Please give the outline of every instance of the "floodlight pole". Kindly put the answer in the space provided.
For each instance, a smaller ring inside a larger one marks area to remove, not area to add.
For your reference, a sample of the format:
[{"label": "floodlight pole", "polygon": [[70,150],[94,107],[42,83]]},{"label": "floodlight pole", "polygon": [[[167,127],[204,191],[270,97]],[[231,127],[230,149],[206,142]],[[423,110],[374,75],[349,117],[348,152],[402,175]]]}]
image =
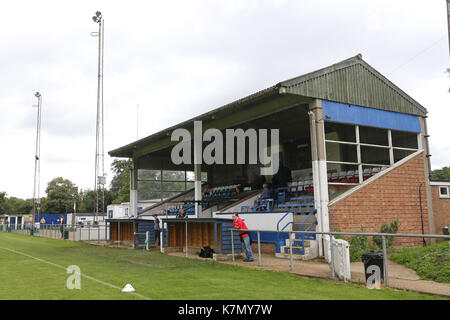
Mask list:
[{"label": "floodlight pole", "polygon": [[450,0],[446,0],[447,4],[447,12],[448,28],[448,38],[449,50],[449,54],[450,52]]},{"label": "floodlight pole", "polygon": [[39,220],[40,206],[40,140],[41,118],[41,109],[42,97],[40,93],[36,91],[35,96],[38,100],[37,111],[37,128],[36,140],[35,163],[34,177],[33,200],[33,204],[32,225],[32,229],[34,226],[36,212]]},{"label": "floodlight pole", "polygon": [[[103,69],[104,35],[104,21],[101,12],[97,11],[92,20],[99,25],[99,29],[98,34],[90,34],[99,37],[98,50],[98,77],[97,100],[97,109],[96,132],[96,141],[95,164],[95,187],[94,191],[95,203],[95,220],[97,223],[99,211],[103,215],[104,205],[104,187],[105,183],[104,160],[104,122],[103,99]],[[99,209],[100,205],[99,196],[101,190],[101,209]]]}]

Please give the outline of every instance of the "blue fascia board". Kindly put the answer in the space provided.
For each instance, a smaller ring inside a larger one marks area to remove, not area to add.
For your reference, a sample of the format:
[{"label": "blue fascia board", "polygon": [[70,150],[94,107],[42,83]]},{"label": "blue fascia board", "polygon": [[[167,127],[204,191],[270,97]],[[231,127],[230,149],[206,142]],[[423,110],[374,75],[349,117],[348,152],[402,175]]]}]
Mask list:
[{"label": "blue fascia board", "polygon": [[323,120],[328,121],[374,127],[403,131],[419,133],[421,132],[420,122],[418,117],[413,115],[388,111],[342,103],[335,102],[326,100],[322,100],[323,116]]}]

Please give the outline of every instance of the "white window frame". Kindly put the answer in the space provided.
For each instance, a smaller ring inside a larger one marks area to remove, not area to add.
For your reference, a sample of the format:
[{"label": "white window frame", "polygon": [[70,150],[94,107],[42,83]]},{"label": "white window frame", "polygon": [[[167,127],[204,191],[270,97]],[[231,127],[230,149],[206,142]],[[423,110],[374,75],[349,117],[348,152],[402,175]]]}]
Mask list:
[{"label": "white window frame", "polygon": [[[350,185],[355,186],[363,182],[363,166],[379,167],[383,170],[395,164],[394,157],[394,150],[404,150],[413,152],[417,152],[421,148],[420,141],[420,135],[421,134],[417,133],[418,141],[418,149],[411,148],[397,147],[393,146],[392,141],[392,129],[385,129],[388,136],[388,145],[380,145],[364,143],[360,142],[360,125],[354,125],[355,131],[355,142],[324,139],[326,149],[326,143],[331,143],[351,145],[355,145],[357,149],[357,162],[349,162],[326,160],[326,163],[342,164],[353,165],[358,167],[359,183],[346,183],[328,182],[329,185]],[[390,164],[379,164],[363,163],[361,157],[361,146],[374,147],[382,149],[389,149],[389,160]]]},{"label": "white window frame", "polygon": [[[450,198],[449,190],[449,186],[438,185],[440,186],[438,186],[439,188],[439,197],[442,198]],[[442,194],[441,192],[441,188],[446,188],[447,192],[447,194]]]}]

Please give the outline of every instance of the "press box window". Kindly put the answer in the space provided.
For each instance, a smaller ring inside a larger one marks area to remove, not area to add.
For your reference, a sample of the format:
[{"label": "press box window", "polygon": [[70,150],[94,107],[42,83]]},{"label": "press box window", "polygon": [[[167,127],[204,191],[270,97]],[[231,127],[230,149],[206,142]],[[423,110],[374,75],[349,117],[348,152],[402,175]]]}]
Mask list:
[{"label": "press box window", "polygon": [[365,144],[380,145],[387,146],[388,144],[388,130],[384,129],[369,127],[360,126],[359,128],[360,142]]},{"label": "press box window", "polygon": [[395,147],[418,149],[418,137],[416,133],[405,132],[392,130],[391,132],[392,136],[392,145]]},{"label": "press box window", "polygon": [[355,126],[335,123],[329,122],[325,122],[325,139],[328,140],[339,141],[352,142],[356,142],[356,139]]},{"label": "press box window", "polygon": [[331,142],[326,142],[326,153],[327,161],[333,161],[346,162],[357,163],[357,149],[356,145],[343,144]]}]

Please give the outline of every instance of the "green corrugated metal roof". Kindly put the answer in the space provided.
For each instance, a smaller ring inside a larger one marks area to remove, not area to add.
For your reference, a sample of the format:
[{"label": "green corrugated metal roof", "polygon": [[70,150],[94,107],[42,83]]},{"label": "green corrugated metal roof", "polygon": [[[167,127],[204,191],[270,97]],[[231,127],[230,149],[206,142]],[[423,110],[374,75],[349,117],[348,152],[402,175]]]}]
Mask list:
[{"label": "green corrugated metal roof", "polygon": [[333,65],[305,75],[279,83],[286,88],[286,92],[294,94],[344,103],[374,108],[384,110],[423,116],[427,113],[426,109],[363,60],[361,54]]},{"label": "green corrugated metal roof", "polygon": [[[353,57],[327,67],[280,83],[191,119],[127,145],[109,152],[109,155],[116,157],[131,157],[139,148],[149,149],[145,153],[161,148],[157,145],[167,138],[175,128],[187,128],[192,127],[194,121],[206,121],[218,115],[233,114],[239,119],[238,114],[259,101],[277,98],[286,94],[310,99],[315,98],[368,107],[384,110],[422,116],[426,116],[427,110],[363,60],[360,54]],[[155,143],[155,148],[148,147]]]}]

